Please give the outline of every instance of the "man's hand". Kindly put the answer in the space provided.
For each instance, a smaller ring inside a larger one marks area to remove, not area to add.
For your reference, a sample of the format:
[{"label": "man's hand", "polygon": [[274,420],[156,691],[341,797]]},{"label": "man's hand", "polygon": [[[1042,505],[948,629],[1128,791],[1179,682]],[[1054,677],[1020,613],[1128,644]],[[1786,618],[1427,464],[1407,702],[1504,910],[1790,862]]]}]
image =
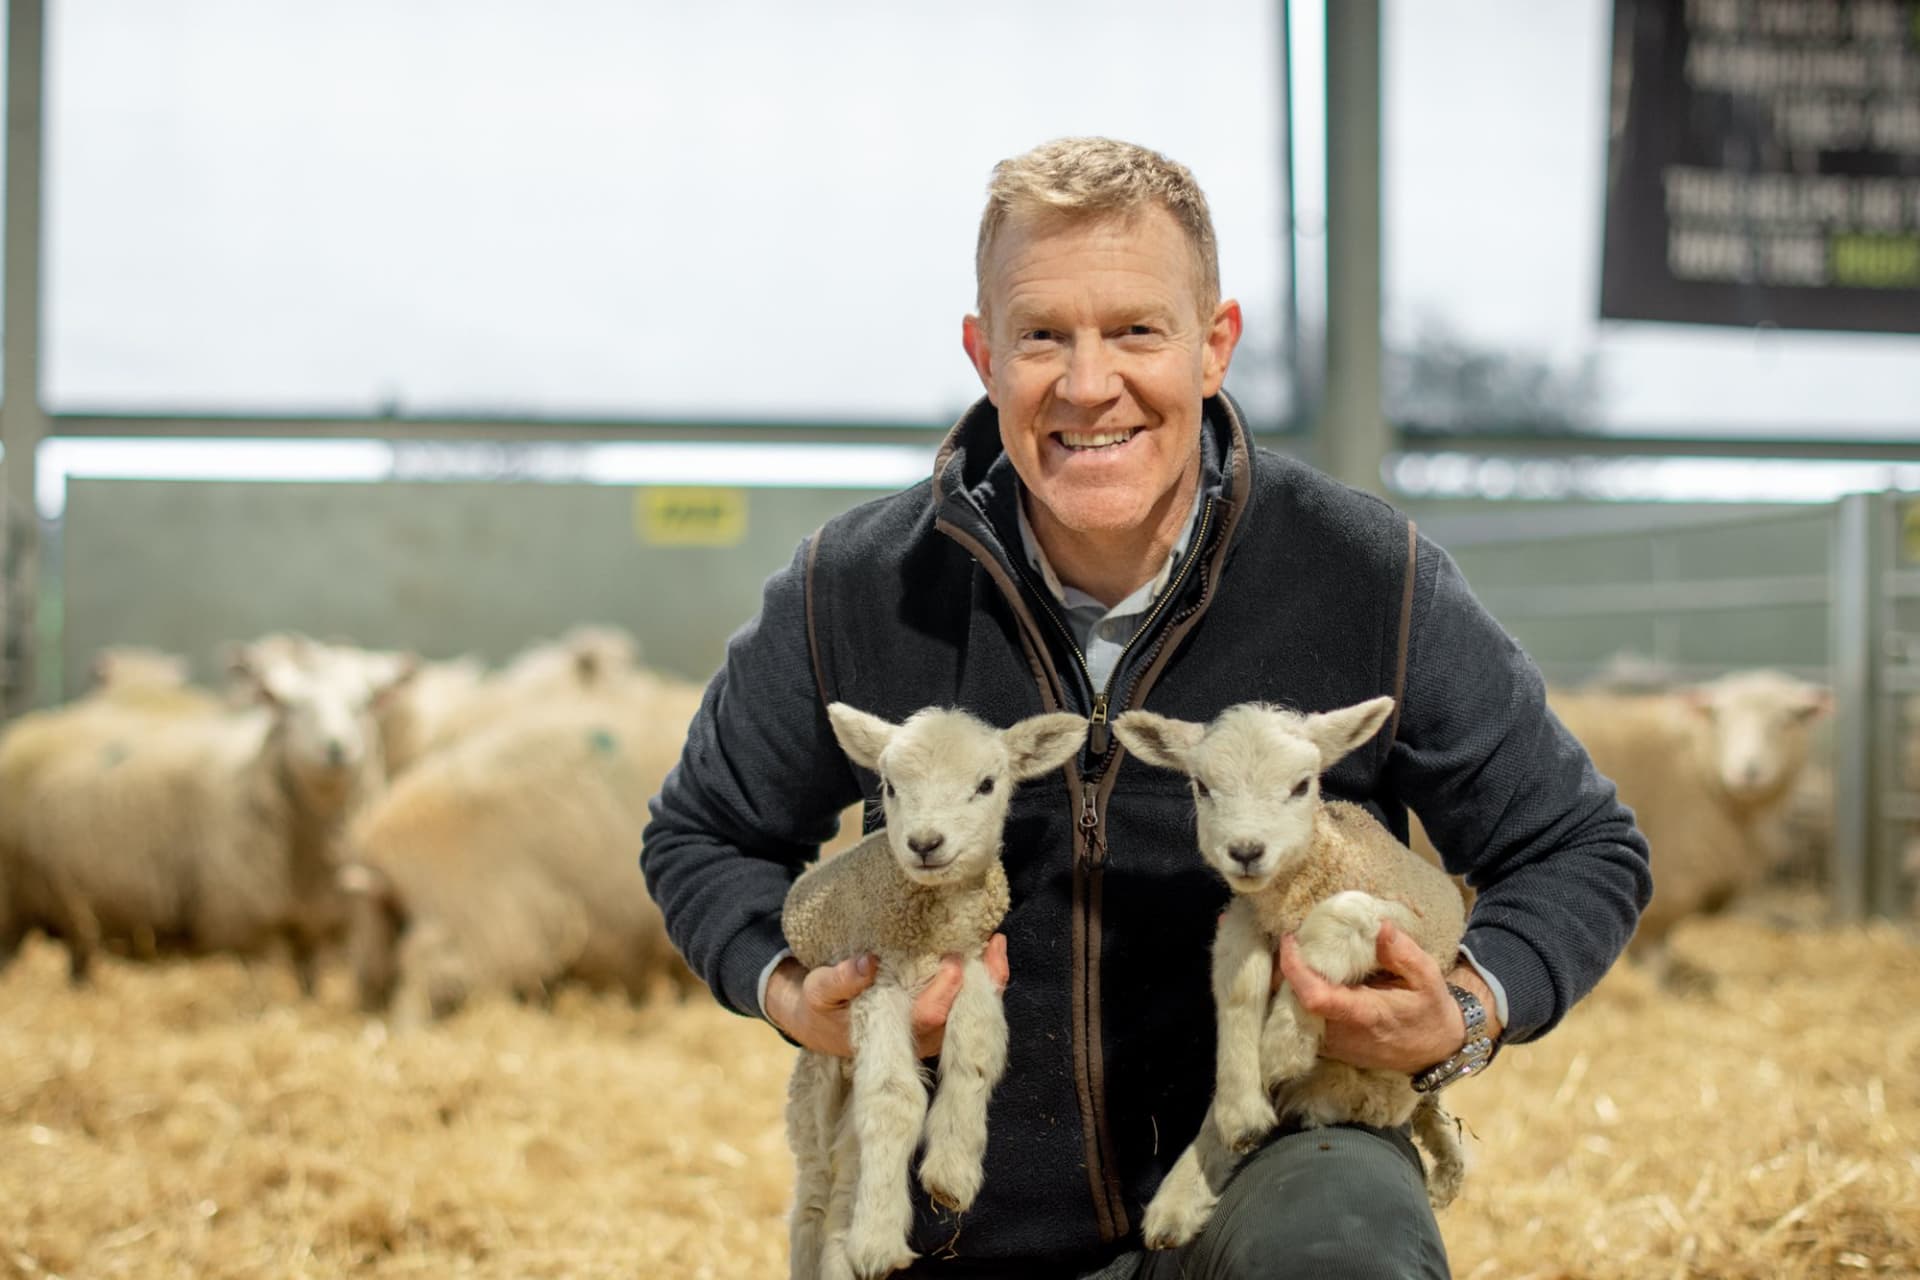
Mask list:
[{"label": "man's hand", "polygon": [[[877,963],[872,954],[850,958],[837,965],[808,970],[792,957],[782,961],[768,980],[766,996],[766,1016],[796,1042],[819,1053],[851,1058],[848,1005],[873,982]],[[912,1013],[917,1057],[936,1057],[943,1045],[945,1020],[962,986],[965,960],[958,952],[943,956],[939,969],[914,1001]],[[996,933],[988,943],[983,962],[998,986],[1004,990],[1010,976],[1005,935]]]},{"label": "man's hand", "polygon": [[1390,922],[1383,922],[1376,943],[1377,971],[1360,987],[1342,987],[1331,983],[1301,960],[1293,934],[1282,938],[1275,978],[1290,983],[1303,1009],[1326,1020],[1321,1056],[1354,1066],[1413,1073],[1447,1058],[1465,1043],[1465,1022],[1459,1007],[1445,988],[1449,981],[1475,994],[1486,1008],[1489,1036],[1498,1036],[1500,1028],[1491,991],[1471,966],[1461,963],[1448,974],[1407,935]]}]

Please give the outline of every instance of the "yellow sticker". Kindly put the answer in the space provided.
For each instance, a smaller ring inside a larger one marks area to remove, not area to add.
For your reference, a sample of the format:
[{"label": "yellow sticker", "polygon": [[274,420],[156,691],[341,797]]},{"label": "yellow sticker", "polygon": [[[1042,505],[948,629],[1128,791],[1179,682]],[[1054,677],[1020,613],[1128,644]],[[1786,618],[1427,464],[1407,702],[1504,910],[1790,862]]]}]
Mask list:
[{"label": "yellow sticker", "polygon": [[651,545],[729,547],[741,544],[747,533],[748,498],[745,489],[678,486],[640,488],[636,493],[635,514],[636,532],[640,540]]},{"label": "yellow sticker", "polygon": [[1901,505],[1901,551],[1903,561],[1909,564],[1920,563],[1920,501],[1907,501]]}]

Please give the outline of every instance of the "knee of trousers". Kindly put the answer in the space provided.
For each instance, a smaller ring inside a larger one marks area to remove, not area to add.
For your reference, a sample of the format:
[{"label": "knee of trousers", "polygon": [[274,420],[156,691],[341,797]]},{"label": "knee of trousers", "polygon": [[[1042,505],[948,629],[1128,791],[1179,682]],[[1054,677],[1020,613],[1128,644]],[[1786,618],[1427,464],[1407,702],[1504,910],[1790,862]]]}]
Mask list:
[{"label": "knee of trousers", "polygon": [[1244,1161],[1228,1182],[1212,1221],[1191,1247],[1196,1266],[1185,1273],[1220,1280],[1311,1276],[1319,1280],[1402,1280],[1411,1277],[1445,1280],[1449,1273],[1438,1225],[1428,1202],[1420,1159],[1405,1131],[1339,1126],[1281,1134]]}]

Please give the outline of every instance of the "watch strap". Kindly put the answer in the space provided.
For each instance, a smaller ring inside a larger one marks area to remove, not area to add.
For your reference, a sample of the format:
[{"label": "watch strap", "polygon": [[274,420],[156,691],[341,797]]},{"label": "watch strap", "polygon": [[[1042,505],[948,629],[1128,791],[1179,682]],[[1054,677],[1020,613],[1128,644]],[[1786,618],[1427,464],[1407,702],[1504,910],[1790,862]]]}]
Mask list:
[{"label": "watch strap", "polygon": [[1485,1010],[1478,998],[1459,986],[1448,984],[1446,988],[1461,1009],[1466,1029],[1466,1038],[1460,1049],[1446,1059],[1414,1073],[1411,1080],[1415,1092],[1429,1093],[1482,1070],[1492,1059],[1498,1047],[1486,1031],[1487,1022]]}]

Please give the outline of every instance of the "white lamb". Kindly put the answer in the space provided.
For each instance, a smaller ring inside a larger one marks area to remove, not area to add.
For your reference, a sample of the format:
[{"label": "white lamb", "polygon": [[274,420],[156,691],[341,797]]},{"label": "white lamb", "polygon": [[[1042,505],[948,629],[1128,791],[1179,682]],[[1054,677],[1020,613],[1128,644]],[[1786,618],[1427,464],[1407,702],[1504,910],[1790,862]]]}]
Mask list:
[{"label": "white lamb", "polygon": [[[879,958],[874,983],[850,1004],[851,1063],[802,1049],[791,1080],[787,1127],[798,1170],[791,1228],[791,1274],[795,1277],[878,1277],[912,1262],[909,1162],[924,1133],[921,1182],[935,1201],[961,1212],[971,1205],[982,1183],[988,1099],[1007,1065],[1007,1031],[998,991],[982,956],[1010,905],[1009,886],[1000,859],[1002,833],[1014,784],[1058,769],[1078,752],[1089,725],[1079,716],[1061,713],[1033,716],[1001,731],[957,710],[924,709],[897,726],[837,702],[829,710],[836,737],[851,760],[878,775],[887,826],[839,856],[815,864],[794,883],[784,903],[783,928],[796,959],[812,968],[872,951]],[[966,956],[963,984],[947,1019],[932,1106],[915,1054],[910,1006],[948,952]]]},{"label": "white lamb", "polygon": [[1207,726],[1136,711],[1119,717],[1113,728],[1123,745],[1146,763],[1186,773],[1194,781],[1199,850],[1236,894],[1216,933],[1212,971],[1217,1020],[1216,1092],[1208,1115],[1148,1207],[1142,1231],[1150,1248],[1171,1248],[1189,1241],[1207,1223],[1237,1154],[1253,1149],[1284,1116],[1310,1127],[1353,1121],[1382,1128],[1411,1123],[1432,1158],[1428,1194],[1436,1209],[1452,1202],[1465,1171],[1456,1128],[1433,1096],[1416,1094],[1404,1073],[1356,1068],[1317,1057],[1325,1024],[1300,1006],[1288,984],[1273,989],[1274,953],[1280,936],[1296,930],[1302,959],[1333,982],[1353,986],[1374,969],[1380,923],[1390,919],[1446,969],[1455,962],[1465,923],[1460,895],[1444,873],[1399,844],[1364,808],[1319,797],[1318,775],[1375,735],[1394,704],[1385,696],[1335,711],[1310,716],[1254,703],[1229,708]]}]

